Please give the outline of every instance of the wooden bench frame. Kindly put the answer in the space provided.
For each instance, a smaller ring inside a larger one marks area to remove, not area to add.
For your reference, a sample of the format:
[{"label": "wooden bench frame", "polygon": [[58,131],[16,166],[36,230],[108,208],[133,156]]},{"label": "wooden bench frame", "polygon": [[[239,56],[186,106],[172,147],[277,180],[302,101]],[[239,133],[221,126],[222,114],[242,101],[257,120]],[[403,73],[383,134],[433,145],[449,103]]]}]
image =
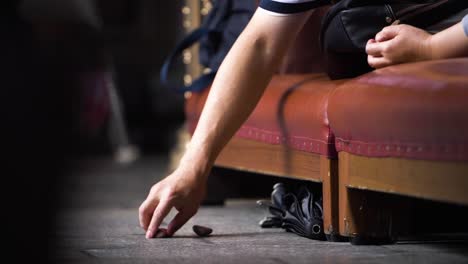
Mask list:
[{"label": "wooden bench frame", "polygon": [[[251,172],[310,181],[320,183],[323,192],[324,227],[327,238],[331,241],[341,241],[342,237],[357,238],[364,243],[381,243],[392,242],[397,231],[405,228],[397,218],[405,215],[411,209],[405,201],[399,201],[398,197],[406,196],[465,205],[468,205],[468,196],[464,188],[468,185],[468,164],[460,162],[443,162],[412,160],[392,158],[371,158],[354,155],[340,151],[338,160],[330,159],[322,155],[289,149],[281,145],[274,145],[246,139],[233,138],[223,150],[216,161],[215,166]],[[381,198],[378,193],[397,194],[394,199]],[[375,192],[369,194],[359,190],[370,190]]]},{"label": "wooden bench frame", "polygon": [[[365,201],[366,197],[355,190],[369,190],[379,193],[396,194],[400,196],[406,196],[463,205],[468,205],[468,194],[466,190],[468,186],[468,163],[414,160],[395,158],[371,158],[354,155],[340,151],[339,156],[339,168],[338,173],[339,195],[339,233],[344,236],[353,237],[363,234],[378,236],[385,236],[392,228],[391,218],[399,214],[404,214],[404,210],[411,210],[404,205],[400,204],[385,206],[379,202],[371,203]],[[378,215],[381,221],[377,223],[369,223]]]},{"label": "wooden bench frame", "polygon": [[282,145],[274,145],[246,139],[237,138],[233,138],[222,151],[215,162],[216,166],[221,167],[240,170],[271,175],[306,180],[322,184],[324,216],[324,231],[330,241],[340,240],[338,233],[338,165],[337,160],[333,160],[321,155],[317,154],[294,150],[288,148]]}]

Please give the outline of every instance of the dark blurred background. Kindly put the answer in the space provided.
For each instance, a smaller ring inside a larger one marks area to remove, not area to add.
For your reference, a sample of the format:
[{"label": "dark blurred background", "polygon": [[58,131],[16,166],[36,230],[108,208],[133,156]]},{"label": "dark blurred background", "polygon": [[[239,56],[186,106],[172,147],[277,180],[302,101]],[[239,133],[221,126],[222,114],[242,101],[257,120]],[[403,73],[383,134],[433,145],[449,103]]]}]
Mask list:
[{"label": "dark blurred background", "polygon": [[[168,152],[175,144],[177,130],[184,122],[182,96],[159,84],[159,70],[166,55],[183,34],[180,22],[182,1],[122,0],[5,0],[0,2],[0,45],[1,125],[3,161],[1,200],[3,204],[2,225],[4,237],[8,242],[4,252],[19,259],[47,260],[49,250],[55,241],[47,236],[54,223],[54,214],[68,192],[60,184],[74,168],[74,160],[84,157],[110,155],[119,163],[130,162],[142,156]],[[177,65],[171,78],[182,79],[183,66]],[[31,243],[30,237],[37,239],[36,243]]]}]

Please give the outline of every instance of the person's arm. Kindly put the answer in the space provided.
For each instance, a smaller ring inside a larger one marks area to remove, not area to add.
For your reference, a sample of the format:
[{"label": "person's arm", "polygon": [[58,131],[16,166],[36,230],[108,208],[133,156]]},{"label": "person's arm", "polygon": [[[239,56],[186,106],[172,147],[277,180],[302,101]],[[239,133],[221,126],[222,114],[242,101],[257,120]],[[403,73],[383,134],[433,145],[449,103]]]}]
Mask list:
[{"label": "person's arm", "polygon": [[153,186],[147,198],[140,207],[140,224],[147,231],[146,238],[152,238],[166,215],[174,206],[179,212],[168,226],[167,232],[170,237],[196,213],[205,193],[206,178],[216,158],[222,149],[253,110],[262,95],[274,72],[280,64],[285,53],[312,11],[286,16],[273,16],[263,10],[259,9],[255,13],[248,25],[232,47],[219,69],[213,84],[198,124],[188,148],[181,161],[179,166],[172,174]]},{"label": "person's arm", "polygon": [[468,16],[466,16],[463,21],[443,31],[436,34],[431,37],[431,58],[434,59],[455,58],[456,57],[468,56]]},{"label": "person's arm", "polygon": [[368,55],[368,62],[371,67],[378,68],[400,63],[411,62],[426,60],[441,59],[468,56],[468,30],[464,30],[464,25],[468,28],[468,17],[465,17],[463,21],[436,34],[432,35],[423,30],[407,25],[398,25],[386,27],[376,35],[375,39],[369,40],[366,47],[366,51]]}]

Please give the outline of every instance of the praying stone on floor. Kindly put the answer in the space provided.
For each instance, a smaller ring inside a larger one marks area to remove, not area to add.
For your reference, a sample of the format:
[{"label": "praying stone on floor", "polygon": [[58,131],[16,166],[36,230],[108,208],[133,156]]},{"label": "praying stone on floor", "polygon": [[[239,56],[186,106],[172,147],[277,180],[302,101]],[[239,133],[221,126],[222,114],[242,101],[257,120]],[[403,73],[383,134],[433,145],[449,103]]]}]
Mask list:
[{"label": "praying stone on floor", "polygon": [[198,225],[194,225],[192,229],[198,236],[203,237],[209,236],[212,232],[213,230],[210,228]]}]

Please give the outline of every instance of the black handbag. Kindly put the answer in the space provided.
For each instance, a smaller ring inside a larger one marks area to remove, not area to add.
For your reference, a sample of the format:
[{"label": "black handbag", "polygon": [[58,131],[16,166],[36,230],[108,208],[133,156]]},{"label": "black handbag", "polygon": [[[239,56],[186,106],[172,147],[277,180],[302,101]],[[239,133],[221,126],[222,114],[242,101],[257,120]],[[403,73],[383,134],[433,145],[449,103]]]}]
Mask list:
[{"label": "black handbag", "polygon": [[266,217],[260,221],[259,225],[263,228],[277,227],[304,237],[317,240],[326,240],[323,228],[322,194],[320,190],[309,185],[300,183],[295,185],[278,183],[273,186],[273,190],[271,194],[271,202],[261,200],[257,201],[258,205],[267,207],[268,211],[271,215]]},{"label": "black handbag", "polygon": [[372,70],[367,61],[367,55],[365,51],[365,47],[368,40],[375,37],[376,33],[398,20],[402,24],[407,24],[424,29],[445,19],[448,17],[468,8],[468,0],[341,0],[330,9],[322,21],[322,25],[320,39],[322,50],[325,56],[326,66],[326,70],[331,79],[337,79],[354,77]]}]

